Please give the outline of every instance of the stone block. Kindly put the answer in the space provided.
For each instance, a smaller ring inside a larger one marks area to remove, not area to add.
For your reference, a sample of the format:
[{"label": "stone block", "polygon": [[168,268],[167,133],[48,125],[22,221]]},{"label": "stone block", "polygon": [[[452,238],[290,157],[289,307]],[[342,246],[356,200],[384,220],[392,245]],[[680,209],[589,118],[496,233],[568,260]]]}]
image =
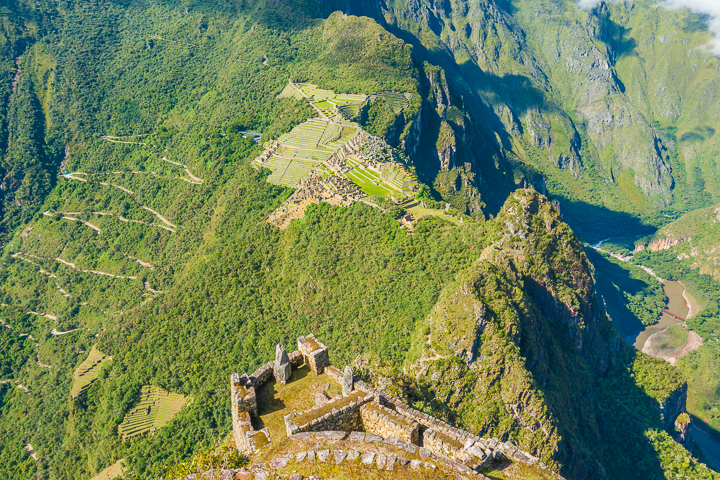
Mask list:
[{"label": "stone block", "polygon": [[368,432],[365,436],[365,442],[368,443],[379,442],[383,441],[383,437],[380,436],[375,434],[369,433]]},{"label": "stone block", "polygon": [[343,396],[351,395],[349,394],[352,393],[354,386],[354,381],[352,368],[350,366],[346,366],[343,373],[342,382],[342,392]]},{"label": "stone block", "polygon": [[298,474],[292,474],[291,476],[290,474],[289,480],[303,480],[304,478],[302,475]]},{"label": "stone block", "polygon": [[390,471],[394,470],[395,464],[397,459],[397,455],[391,453],[387,455],[386,467],[385,468]]},{"label": "stone block", "polygon": [[378,454],[376,458],[376,462],[375,462],[378,469],[384,469],[386,465],[387,461],[387,456],[384,454]]},{"label": "stone block", "polygon": [[296,457],[296,460],[297,462],[301,462],[307,458],[308,452],[299,452]]},{"label": "stone block", "polygon": [[311,450],[309,452],[308,450],[307,458],[309,463],[315,463],[316,458],[316,454],[315,451]]},{"label": "stone block", "polygon": [[389,444],[387,445],[397,446],[398,442],[398,439],[394,437],[389,437],[384,439],[384,443]]},{"label": "stone block", "polygon": [[418,453],[417,452],[419,447],[413,444],[401,441],[398,441],[397,444],[398,447],[412,454]]},{"label": "stone block", "polygon": [[272,459],[268,462],[270,467],[271,468],[276,470],[280,469],[285,468],[293,457],[294,455],[290,454],[286,455]]},{"label": "stone block", "polygon": [[325,462],[327,459],[330,453],[330,450],[324,449],[326,450],[321,450],[317,452],[317,457],[321,462]]},{"label": "stone block", "polygon": [[364,452],[362,455],[361,460],[362,458],[362,463],[366,465],[370,465],[372,464],[376,454],[373,452]]},{"label": "stone block", "polygon": [[349,437],[349,441],[354,442],[362,442],[364,441],[366,436],[365,432],[360,432],[354,431],[350,433]]},{"label": "stone block", "polygon": [[431,451],[423,447],[420,447],[418,452],[420,456],[422,459],[426,459],[430,457],[432,452]]},{"label": "stone block", "polygon": [[236,470],[231,478],[234,480],[250,480],[254,478],[254,474],[244,469],[239,469],[241,470]]},{"label": "stone block", "polygon": [[314,435],[316,435],[312,432],[300,432],[294,434],[290,436],[291,440],[300,441],[311,441],[314,439]]},{"label": "stone block", "polygon": [[355,450],[351,450],[348,452],[348,456],[347,459],[350,460],[355,460],[360,456],[360,452],[359,452]]},{"label": "stone block", "polygon": [[406,458],[402,457],[397,457],[397,462],[399,466],[404,468],[408,466],[410,464],[410,460]]},{"label": "stone block", "polygon": [[411,460],[410,464],[410,468],[414,470],[419,470],[419,469],[422,464],[423,463],[419,460]]},{"label": "stone block", "polygon": [[315,439],[320,440],[339,441],[345,439],[347,433],[340,431],[323,431],[315,433]]},{"label": "stone block", "polygon": [[340,464],[341,463],[347,458],[348,454],[348,452],[344,450],[334,450],[334,456],[336,464]]}]

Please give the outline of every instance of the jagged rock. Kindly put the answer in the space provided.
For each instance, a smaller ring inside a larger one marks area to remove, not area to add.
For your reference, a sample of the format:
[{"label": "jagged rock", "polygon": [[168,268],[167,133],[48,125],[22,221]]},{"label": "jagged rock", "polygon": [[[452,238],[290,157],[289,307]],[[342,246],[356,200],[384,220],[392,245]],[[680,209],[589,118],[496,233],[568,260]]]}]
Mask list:
[{"label": "jagged rock", "polygon": [[325,462],[327,459],[330,453],[330,450],[321,450],[317,452],[317,457],[321,462]]},{"label": "jagged rock", "polygon": [[423,463],[419,460],[411,460],[410,463],[410,467],[414,470],[419,470],[420,466]]},{"label": "jagged rock", "polygon": [[273,371],[275,379],[279,384],[285,385],[290,378],[292,370],[292,366],[284,346],[281,344],[277,344],[276,349],[275,359],[273,367]]},{"label": "jagged rock", "polygon": [[366,465],[370,465],[372,464],[376,454],[373,452],[364,452],[362,455],[362,463]]},{"label": "jagged rock", "polygon": [[397,459],[397,455],[391,453],[387,455],[386,468],[386,470],[392,471],[394,468]]},{"label": "jagged rock", "polygon": [[354,384],[353,375],[353,371],[350,366],[346,366],[344,370],[342,381],[342,392],[343,396],[349,395],[353,390]]},{"label": "jagged rock", "polygon": [[331,398],[325,391],[320,392],[316,393],[315,398],[315,406],[320,407],[326,405]]},{"label": "jagged rock", "polygon": [[344,450],[335,450],[334,453],[335,460],[336,464],[339,464],[344,461],[347,457],[348,456],[348,452]]},{"label": "jagged rock", "polygon": [[349,460],[355,460],[360,456],[360,452],[359,452],[355,450],[350,450],[347,458]]},{"label": "jagged rock", "polygon": [[312,450],[308,452],[307,457],[309,463],[315,463],[316,455],[315,451]]},{"label": "jagged rock", "polygon": [[306,459],[308,455],[308,452],[299,452],[296,457],[296,461],[299,462],[300,462]]},{"label": "jagged rock", "polygon": [[406,467],[410,464],[410,460],[403,457],[397,457],[397,463],[402,467]]},{"label": "jagged rock", "polygon": [[387,461],[387,456],[384,454],[378,454],[376,458],[376,465],[378,469],[384,469],[386,465]]},{"label": "jagged rock", "polygon": [[426,459],[430,457],[431,456],[431,452],[427,449],[423,447],[420,447],[418,452],[420,456],[422,459]]},{"label": "jagged rock", "polygon": [[277,469],[281,469],[287,466],[289,462],[294,456],[290,454],[269,460],[269,464],[270,468],[277,470]]}]

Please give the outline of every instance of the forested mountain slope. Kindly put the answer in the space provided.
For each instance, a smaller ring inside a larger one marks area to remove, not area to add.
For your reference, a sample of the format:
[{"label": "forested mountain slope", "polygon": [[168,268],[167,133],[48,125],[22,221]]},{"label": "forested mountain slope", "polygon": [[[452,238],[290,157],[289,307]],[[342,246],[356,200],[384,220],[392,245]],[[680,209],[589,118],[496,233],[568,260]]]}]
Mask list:
[{"label": "forested mountain slope", "polygon": [[[650,121],[640,118],[621,91],[616,107],[628,112],[639,145],[615,171],[590,168],[592,143],[543,66],[506,6],[482,2],[472,8],[489,13],[485,24],[456,17],[445,42],[458,47],[462,31],[475,40],[485,31],[498,50],[485,64],[455,57],[455,50],[431,46],[446,32],[438,22],[416,30],[423,44],[407,36],[398,2],[389,31],[372,19],[333,12],[341,6],[311,1],[133,2],[18,0],[0,6],[0,138],[3,253],[0,268],[0,478],[87,479],[124,457],[131,478],[157,478],[165,464],[176,463],[224,438],[229,433],[228,374],[252,370],[271,356],[275,346],[312,331],[333,347],[335,365],[348,363],[360,354],[376,355],[394,368],[416,369],[426,345],[443,356],[409,393],[418,408],[444,415],[478,432],[510,438],[572,478],[632,478],[633,465],[649,475],[713,476],[663,431],[680,411],[684,380],[666,366],[635,355],[622,344],[595,303],[588,261],[579,243],[550,200],[522,186],[589,193],[567,199],[601,205],[606,198],[619,212],[635,209],[610,178],[637,167],[636,183],[650,205],[668,205],[674,200],[665,157],[658,154]],[[316,114],[306,101],[278,97],[290,79],[344,92],[370,95],[390,91],[410,93],[408,109],[381,121],[386,142],[400,152],[424,186],[417,197],[428,206],[452,209],[464,222],[451,223],[431,215],[415,225],[412,236],[396,220],[403,208],[385,202],[382,209],[359,203],[347,208],[315,205],[281,232],[264,220],[293,192],[266,182],[268,174],[249,165],[262,149],[241,132],[259,131],[268,142]],[[122,439],[117,429],[146,392],[162,389],[189,404],[153,435]],[[437,311],[447,307],[447,298],[469,285],[469,303],[485,305],[488,314],[457,317],[466,338],[465,353],[448,346]],[[415,12],[418,25],[433,18],[421,2],[403,12]],[[526,97],[522,88],[539,85],[544,93]],[[361,2],[353,8],[382,19]],[[625,131],[612,132],[620,143]],[[618,81],[603,76],[604,86]]]},{"label": "forested mountain slope", "polygon": [[[704,48],[710,38],[705,17],[683,10],[661,8],[652,0],[601,3],[591,10],[580,10],[573,0],[553,2],[484,0],[477,2],[456,1],[438,2],[419,0],[408,2],[334,2],[330,8],[371,15],[400,37],[415,45],[419,55],[442,65],[471,112],[506,151],[506,159],[517,166],[516,180],[537,186],[546,183],[549,191],[562,200],[567,219],[585,239],[600,239],[609,227],[630,235],[647,229],[636,218],[652,225],[664,222],[661,210],[672,215],[718,202],[718,183],[716,163],[717,143],[713,121],[720,106],[717,95],[720,76],[718,59]],[[460,157],[455,168],[469,168]]]}]

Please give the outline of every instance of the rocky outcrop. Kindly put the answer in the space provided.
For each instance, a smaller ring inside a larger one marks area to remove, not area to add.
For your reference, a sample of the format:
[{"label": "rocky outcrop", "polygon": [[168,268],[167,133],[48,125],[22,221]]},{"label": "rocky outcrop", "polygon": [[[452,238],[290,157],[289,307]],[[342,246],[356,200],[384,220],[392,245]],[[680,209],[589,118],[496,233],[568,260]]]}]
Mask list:
[{"label": "rocky outcrop", "polygon": [[689,238],[683,236],[676,238],[661,238],[650,242],[646,248],[652,252],[662,251],[667,250],[679,244],[690,240]]}]

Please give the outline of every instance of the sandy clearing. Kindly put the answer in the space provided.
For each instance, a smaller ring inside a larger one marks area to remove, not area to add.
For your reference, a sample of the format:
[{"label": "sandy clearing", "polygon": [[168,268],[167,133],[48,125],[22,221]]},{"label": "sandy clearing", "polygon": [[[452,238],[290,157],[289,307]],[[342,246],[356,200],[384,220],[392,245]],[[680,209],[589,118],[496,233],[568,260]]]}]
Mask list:
[{"label": "sandy clearing", "polygon": [[37,455],[33,448],[31,444],[28,443],[25,447],[25,450],[27,450],[32,458],[35,460],[37,460]]},{"label": "sandy clearing", "polygon": [[692,295],[690,295],[685,286],[682,282],[677,282],[683,286],[684,290],[682,295],[688,307],[688,313],[686,319],[690,319],[697,313],[701,310],[699,303]]}]

